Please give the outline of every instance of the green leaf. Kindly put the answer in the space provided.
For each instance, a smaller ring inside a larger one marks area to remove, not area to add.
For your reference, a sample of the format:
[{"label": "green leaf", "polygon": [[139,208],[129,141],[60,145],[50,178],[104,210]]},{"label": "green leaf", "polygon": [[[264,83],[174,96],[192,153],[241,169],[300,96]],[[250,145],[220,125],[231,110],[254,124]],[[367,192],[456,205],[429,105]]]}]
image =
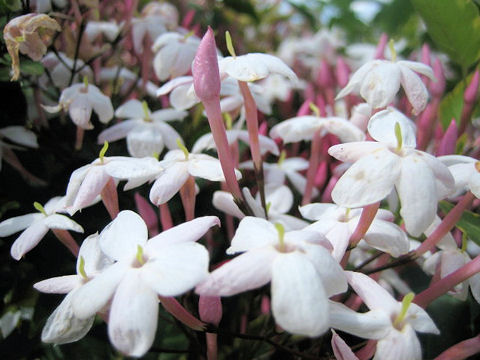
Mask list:
[{"label": "green leaf", "polygon": [[[462,232],[466,234],[468,238],[475,242],[476,244],[480,246],[480,215],[467,210],[463,212],[463,213],[460,219],[457,224],[457,226]],[[445,213],[448,213],[454,206],[454,205],[445,201],[441,201],[439,204],[440,209]]]},{"label": "green leaf", "polygon": [[428,33],[437,45],[450,56],[451,60],[459,64],[465,72],[467,68],[480,58],[480,18],[478,9],[471,0],[411,0],[413,5],[425,22],[427,27]]},{"label": "green leaf", "polygon": [[23,74],[32,75],[36,75],[38,76],[43,74],[44,72],[44,68],[42,64],[38,62],[30,61],[22,61],[20,65],[21,71]]}]

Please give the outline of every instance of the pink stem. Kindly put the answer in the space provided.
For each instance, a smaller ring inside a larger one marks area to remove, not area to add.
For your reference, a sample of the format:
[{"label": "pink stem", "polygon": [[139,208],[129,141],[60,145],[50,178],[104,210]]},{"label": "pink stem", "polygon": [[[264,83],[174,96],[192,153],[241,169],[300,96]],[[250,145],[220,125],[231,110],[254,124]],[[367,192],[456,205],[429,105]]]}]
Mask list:
[{"label": "pink stem", "polygon": [[365,346],[361,349],[355,353],[359,360],[366,360],[372,358],[376,350],[377,340],[369,340]]},{"label": "pink stem", "polygon": [[134,198],[137,209],[138,212],[146,224],[151,238],[159,233],[159,227],[158,220],[157,216],[155,212],[148,201],[138,193],[135,193]]},{"label": "pink stem", "polygon": [[162,227],[162,231],[165,231],[173,227],[173,222],[170,211],[168,205],[168,203],[164,203],[159,205],[160,217],[160,219]]},{"label": "pink stem", "polygon": [[480,335],[476,335],[478,336],[463,341],[456,344],[451,347],[440,354],[435,360],[462,360],[474,355],[480,353]]},{"label": "pink stem", "polygon": [[196,331],[201,331],[205,329],[205,323],[201,321],[195,317],[182,306],[175,298],[171,297],[167,297],[159,296],[160,301],[165,309],[169,313],[181,322]]},{"label": "pink stem", "polygon": [[414,252],[416,257],[418,257],[422,255],[428,251],[434,248],[437,243],[453,228],[462,215],[464,210],[468,208],[472,203],[475,197],[469,190],[455,206],[445,217],[435,230]]},{"label": "pink stem", "polygon": [[185,214],[186,221],[194,220],[195,215],[195,202],[196,198],[195,189],[195,182],[194,177],[190,176],[180,190],[180,194]]},{"label": "pink stem", "polygon": [[466,280],[472,276],[480,272],[480,255],[479,255],[463,266],[452,273],[448,275],[414,297],[414,302],[418,305],[424,308],[430,304],[434,300],[446,293],[455,286]]},{"label": "pink stem", "polygon": [[77,150],[77,151],[82,149],[84,134],[84,129],[78,126],[77,127],[76,135],[75,150]]},{"label": "pink stem", "polygon": [[380,202],[378,202],[373,204],[365,206],[362,211],[359,221],[353,233],[350,238],[350,246],[356,246],[358,243],[364,236],[368,230],[376,215],[380,205]]},{"label": "pink stem", "polygon": [[59,241],[69,249],[72,254],[76,257],[78,257],[79,250],[79,246],[78,245],[72,236],[67,230],[59,229],[52,229],[52,231]]},{"label": "pink stem", "polygon": [[21,174],[23,178],[33,186],[46,186],[47,182],[37,177],[24,168],[20,161],[14,152],[9,148],[4,146],[2,150],[3,150],[3,159]]},{"label": "pink stem", "polygon": [[315,132],[312,142],[310,157],[309,162],[309,166],[307,172],[307,181],[303,198],[302,199],[302,205],[309,204],[311,200],[315,179],[316,174],[319,162],[320,155],[321,149],[321,138],[320,134],[321,130]]},{"label": "pink stem", "polygon": [[115,219],[119,212],[118,195],[115,182],[111,177],[102,190],[101,195],[102,201],[110,216],[112,220]]}]

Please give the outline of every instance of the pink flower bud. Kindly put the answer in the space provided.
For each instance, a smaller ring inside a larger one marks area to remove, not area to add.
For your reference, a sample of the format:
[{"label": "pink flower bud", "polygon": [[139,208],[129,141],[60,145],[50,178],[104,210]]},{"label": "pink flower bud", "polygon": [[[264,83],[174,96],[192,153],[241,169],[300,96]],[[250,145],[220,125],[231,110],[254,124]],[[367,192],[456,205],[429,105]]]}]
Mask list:
[{"label": "pink flower bud", "polygon": [[213,325],[218,326],[219,323],[222,317],[222,309],[221,298],[217,296],[200,296],[199,303],[199,311],[200,319],[205,322]]},{"label": "pink flower bud", "polygon": [[424,44],[422,47],[421,56],[421,62],[429,66],[431,66],[430,48],[428,44]]},{"label": "pink flower bud", "polygon": [[385,58],[384,54],[386,46],[388,42],[388,35],[384,33],[383,32],[380,38],[377,46],[374,58],[377,59],[383,59]]},{"label": "pink flower bud", "polygon": [[458,128],[455,119],[452,120],[445,133],[441,141],[437,152],[437,156],[449,155],[455,153],[456,143],[458,136]]},{"label": "pink flower bud", "polygon": [[311,100],[306,99],[304,102],[300,107],[297,113],[297,116],[302,116],[309,115],[310,113],[310,106]]},{"label": "pink flower bud", "polygon": [[465,103],[472,103],[474,102],[478,92],[479,83],[480,79],[480,75],[479,70],[476,70],[472,78],[470,83],[466,89],[464,95],[464,99]]},{"label": "pink flower bud", "polygon": [[261,313],[265,315],[269,315],[270,313],[271,305],[269,297],[264,295],[261,300]]},{"label": "pink flower bud", "polygon": [[135,202],[138,212],[142,218],[145,222],[149,231],[150,236],[156,236],[159,232],[159,227],[157,215],[148,201],[138,193],[135,193],[134,198]]},{"label": "pink flower bud", "polygon": [[219,72],[216,47],[213,30],[209,27],[201,41],[194,59],[192,71],[195,93],[202,102],[209,101],[219,97],[220,91],[220,76]]},{"label": "pink flower bud", "polygon": [[431,81],[429,85],[430,92],[431,92],[434,97],[436,97],[440,98],[443,94],[445,90],[445,85],[446,87],[445,81],[444,70],[442,65],[439,59],[437,58],[434,63],[433,66],[434,75],[436,79],[436,81]]},{"label": "pink flower bud", "polygon": [[349,80],[350,70],[349,66],[347,65],[345,61],[342,57],[338,57],[337,59],[336,70],[336,79],[339,86],[339,87],[343,88],[347,85]]},{"label": "pink flower bud", "polygon": [[334,86],[335,84],[335,80],[332,73],[331,69],[328,63],[323,59],[322,58],[319,70],[317,76],[317,84],[322,88],[330,88]]}]

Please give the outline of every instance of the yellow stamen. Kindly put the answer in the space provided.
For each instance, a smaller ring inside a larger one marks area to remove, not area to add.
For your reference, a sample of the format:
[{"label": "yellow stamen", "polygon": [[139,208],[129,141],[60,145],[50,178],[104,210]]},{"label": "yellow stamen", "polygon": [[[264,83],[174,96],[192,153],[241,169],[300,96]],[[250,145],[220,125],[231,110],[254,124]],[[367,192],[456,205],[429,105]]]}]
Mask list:
[{"label": "yellow stamen", "polygon": [[320,111],[318,107],[312,102],[310,102],[309,107],[311,111],[312,111],[315,116],[320,117]]},{"label": "yellow stamen", "polygon": [[394,62],[396,61],[396,57],[397,55],[394,46],[394,40],[392,39],[390,39],[388,44],[391,54],[391,61]]},{"label": "yellow stamen", "polygon": [[108,149],[109,145],[108,141],[105,140],[104,144],[102,148],[99,153],[99,158],[101,163],[103,164],[104,160],[104,157]]},{"label": "yellow stamen", "polygon": [[138,262],[142,265],[145,263],[143,256],[143,248],[139,245],[137,245],[137,249],[136,258]]},{"label": "yellow stamen", "polygon": [[47,214],[43,206],[38,202],[34,202],[33,205],[35,209],[41,213],[46,216]]},{"label": "yellow stamen", "polygon": [[406,316],[409,307],[415,296],[416,295],[412,292],[406,294],[403,299],[402,302],[402,307],[400,313],[399,313],[394,321],[393,325],[394,327],[398,327],[402,323]]},{"label": "yellow stamen", "polygon": [[226,43],[228,51],[232,57],[236,58],[236,54],[234,49],[231,37],[229,31],[226,31],[225,35],[226,41]]},{"label": "yellow stamen", "polygon": [[150,111],[148,107],[148,105],[146,101],[142,101],[142,106],[144,113],[145,117],[144,118],[145,121],[152,121],[152,120],[150,116]]},{"label": "yellow stamen", "polygon": [[78,271],[81,276],[86,280],[88,279],[88,277],[85,271],[85,261],[83,257],[84,256],[80,256],[79,263]]},{"label": "yellow stamen", "polygon": [[278,164],[279,165],[281,166],[285,160],[286,158],[286,151],[284,150],[282,150],[279,157]]},{"label": "yellow stamen", "polygon": [[152,155],[152,158],[153,156],[156,160],[160,160],[159,159],[160,154],[158,152],[154,152]]},{"label": "yellow stamen", "polygon": [[194,35],[194,31],[192,31],[188,32],[187,34],[185,34],[183,39],[184,41],[186,40],[193,35]]},{"label": "yellow stamen", "polygon": [[272,204],[273,203],[269,202],[266,204],[266,214],[268,215],[270,209]]},{"label": "yellow stamen", "polygon": [[396,121],[394,130],[397,141],[397,150],[401,150],[403,144],[403,140],[401,128],[400,124],[397,122]]},{"label": "yellow stamen", "polygon": [[185,156],[185,160],[188,160],[189,156],[189,153],[187,149],[182,142],[180,138],[177,138],[176,143],[180,150],[182,150]]},{"label": "yellow stamen", "polygon": [[285,230],[282,224],[278,223],[275,223],[274,225],[277,230],[278,234],[279,242],[279,247],[280,251],[283,251],[285,248],[284,238]]},{"label": "yellow stamen", "polygon": [[232,128],[232,123],[233,121],[231,115],[227,112],[223,114],[223,115],[225,122],[226,128],[227,130],[231,130]]},{"label": "yellow stamen", "polygon": [[89,83],[88,78],[87,76],[83,76],[83,83],[86,91],[87,89],[88,91],[88,87]]},{"label": "yellow stamen", "polygon": [[462,236],[462,243],[461,252],[464,253],[465,253],[465,252],[467,248],[468,239],[466,233],[463,233]]}]

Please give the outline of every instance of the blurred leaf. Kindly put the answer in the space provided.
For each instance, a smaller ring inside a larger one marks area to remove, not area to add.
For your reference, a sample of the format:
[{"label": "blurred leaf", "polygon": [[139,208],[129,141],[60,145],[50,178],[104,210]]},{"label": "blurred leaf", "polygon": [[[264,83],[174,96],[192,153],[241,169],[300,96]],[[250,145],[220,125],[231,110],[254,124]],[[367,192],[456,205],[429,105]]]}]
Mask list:
[{"label": "blurred leaf", "polygon": [[22,61],[20,65],[21,71],[24,74],[31,75],[35,75],[39,76],[43,74],[44,72],[44,68],[42,64],[38,62],[30,61]]},{"label": "blurred leaf", "polygon": [[250,1],[246,0],[239,1],[237,0],[224,0],[224,5],[239,13],[242,13],[248,15],[254,19],[257,23],[260,20],[256,12],[255,8]]},{"label": "blurred leaf", "polygon": [[409,21],[411,16],[415,13],[412,5],[410,1],[400,0],[394,0],[388,4],[384,4],[381,9],[374,18],[373,23],[381,28],[390,35],[393,36],[397,35],[398,31]]},{"label": "blurred leaf", "polygon": [[411,0],[415,8],[419,13],[427,25],[428,32],[434,41],[441,49],[449,54],[452,61],[456,62],[462,66],[464,72],[471,65],[480,58],[480,18],[478,9],[471,0]]},{"label": "blurred leaf", "polygon": [[[476,244],[480,246],[480,215],[467,210],[464,211],[460,220],[458,221],[457,226],[462,232],[466,234],[468,238],[475,242]],[[454,205],[445,201],[441,201],[439,204],[440,209],[447,214],[454,206]]]},{"label": "blurred leaf", "polygon": [[453,117],[459,125],[463,106],[463,96],[466,86],[466,82],[462,81],[457,84],[454,89],[447,94],[442,100],[439,107],[439,115],[441,123],[443,129],[446,129],[449,125]]}]

